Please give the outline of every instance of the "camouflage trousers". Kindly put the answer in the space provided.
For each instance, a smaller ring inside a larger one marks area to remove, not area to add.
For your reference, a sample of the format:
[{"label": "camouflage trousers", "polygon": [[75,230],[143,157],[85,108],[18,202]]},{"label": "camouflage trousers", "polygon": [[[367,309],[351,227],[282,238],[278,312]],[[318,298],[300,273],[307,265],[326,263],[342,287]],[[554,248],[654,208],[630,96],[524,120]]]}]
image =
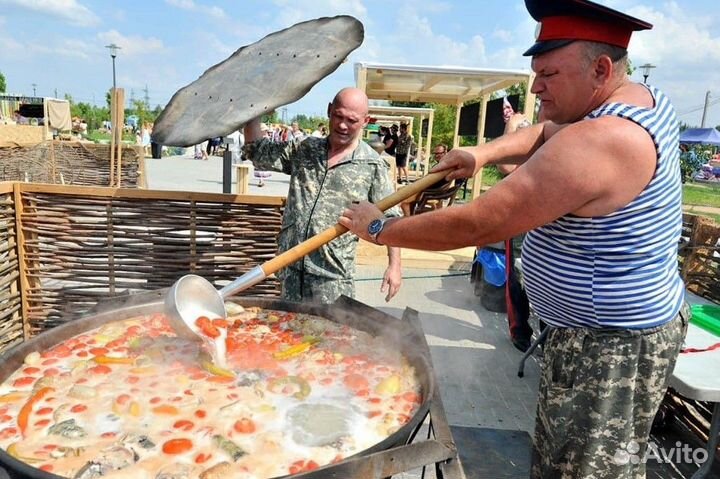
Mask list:
[{"label": "camouflage trousers", "polygon": [[353,298],[355,294],[354,284],[354,280],[337,280],[313,275],[303,271],[299,271],[288,267],[285,272],[282,287],[282,298],[289,301],[306,302],[313,302],[325,304],[333,303],[338,298],[343,295]]},{"label": "camouflage trousers", "polygon": [[679,315],[668,323],[659,327],[639,330],[560,328],[551,331],[543,349],[544,361],[540,383],[532,461],[531,479],[645,479],[645,461],[630,460],[630,456],[645,457],[652,423],[666,391],[668,382],[684,339],[690,314],[686,304]]}]

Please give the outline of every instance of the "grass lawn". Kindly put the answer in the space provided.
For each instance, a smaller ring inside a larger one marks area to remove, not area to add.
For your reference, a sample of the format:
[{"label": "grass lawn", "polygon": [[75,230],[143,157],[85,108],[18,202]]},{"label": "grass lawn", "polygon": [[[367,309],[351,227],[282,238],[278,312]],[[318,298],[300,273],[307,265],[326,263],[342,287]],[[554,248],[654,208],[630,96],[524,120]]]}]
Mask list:
[{"label": "grass lawn", "polygon": [[720,208],[720,184],[686,183],[683,187],[683,205],[689,205],[704,206]]},{"label": "grass lawn", "polygon": [[[89,131],[87,135],[86,134],[86,139],[91,141],[98,142],[102,140],[109,143],[111,139],[111,134],[102,132],[97,130],[95,131]],[[134,143],[136,139],[134,134],[126,132],[124,132],[122,137],[123,141],[130,141]]]}]

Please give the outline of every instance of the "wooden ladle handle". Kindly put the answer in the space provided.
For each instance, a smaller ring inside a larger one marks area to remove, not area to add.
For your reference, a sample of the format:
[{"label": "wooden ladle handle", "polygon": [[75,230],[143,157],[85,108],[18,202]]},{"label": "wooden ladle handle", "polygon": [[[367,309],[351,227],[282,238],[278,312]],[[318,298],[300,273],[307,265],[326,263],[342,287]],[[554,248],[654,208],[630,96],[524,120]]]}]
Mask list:
[{"label": "wooden ladle handle", "polygon": [[[338,223],[302,242],[272,259],[262,264],[261,267],[264,272],[268,276],[295,262],[348,231],[348,229]],[[384,211],[421,192],[444,178],[447,172],[439,172],[435,173],[431,173],[412,183],[398,190],[394,193],[380,200],[375,204],[380,210]]]}]

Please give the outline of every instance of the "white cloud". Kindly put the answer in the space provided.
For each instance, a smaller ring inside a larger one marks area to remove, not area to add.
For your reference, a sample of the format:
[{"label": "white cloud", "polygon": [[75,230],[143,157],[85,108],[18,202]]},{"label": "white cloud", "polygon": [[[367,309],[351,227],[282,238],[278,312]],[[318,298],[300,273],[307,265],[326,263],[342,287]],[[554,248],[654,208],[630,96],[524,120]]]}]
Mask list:
[{"label": "white cloud", "polygon": [[196,7],[195,3],[191,0],[166,0],[166,4],[177,7],[182,9],[191,10],[195,9]]},{"label": "white cloud", "polygon": [[88,8],[82,5],[75,0],[0,0],[0,5],[11,5],[61,19],[69,24],[85,27],[94,26],[100,24],[100,18]]},{"label": "white cloud", "polygon": [[275,25],[284,28],[303,21],[321,17],[340,15],[350,15],[356,17],[362,21],[369,14],[362,0],[273,0],[272,3],[277,7],[273,10],[276,15],[276,20]]},{"label": "white cloud", "polygon": [[171,6],[188,11],[206,14],[216,19],[223,20],[229,18],[222,8],[217,6],[208,6],[197,3],[192,0],[165,0],[165,3]]},{"label": "white cloud", "polygon": [[17,61],[25,61],[34,57],[45,56],[52,58],[63,57],[68,57],[81,59],[85,60],[90,58],[95,53],[95,46],[90,46],[88,42],[74,39],[62,39],[57,42],[49,43],[30,41],[18,41],[17,39],[0,35],[0,49],[7,58]]},{"label": "white cloud", "polygon": [[436,32],[429,18],[412,9],[406,9],[403,13],[402,19],[393,25],[391,31],[383,30],[378,36],[375,31],[366,32],[366,43],[356,54],[364,60],[398,64],[460,66],[477,66],[486,64],[487,60],[486,51],[486,41],[482,35],[475,35],[467,41],[458,41],[445,34]]},{"label": "white cloud", "polygon": [[492,34],[493,38],[496,38],[503,42],[509,42],[513,40],[513,36],[511,31],[503,29],[496,29]]},{"label": "white cloud", "polygon": [[0,35],[0,51],[3,52],[3,56],[10,56],[17,53],[21,55],[25,47],[24,45],[11,36]]},{"label": "white cloud", "polygon": [[129,57],[149,55],[165,49],[162,41],[154,37],[128,36],[122,34],[115,30],[112,30],[104,32],[98,33],[97,38],[104,44],[117,44],[121,49],[117,56],[125,56]]},{"label": "white cloud", "polygon": [[[670,97],[678,112],[680,120],[695,126],[700,125],[705,94],[709,89],[717,98],[720,94],[716,86],[720,84],[720,72],[717,67],[720,62],[720,34],[717,27],[717,19],[711,15],[704,15],[698,10],[693,14],[688,9],[680,7],[677,2],[668,2],[658,5],[643,5],[626,8],[627,13],[650,22],[655,26],[652,30],[640,32],[634,35],[629,48],[629,55],[635,67],[649,62],[657,67],[650,71],[648,82],[659,87]],[[714,126],[720,123],[720,107],[712,106],[708,113],[708,120],[706,126]],[[642,81],[642,72],[638,71],[634,74],[635,81]]]}]

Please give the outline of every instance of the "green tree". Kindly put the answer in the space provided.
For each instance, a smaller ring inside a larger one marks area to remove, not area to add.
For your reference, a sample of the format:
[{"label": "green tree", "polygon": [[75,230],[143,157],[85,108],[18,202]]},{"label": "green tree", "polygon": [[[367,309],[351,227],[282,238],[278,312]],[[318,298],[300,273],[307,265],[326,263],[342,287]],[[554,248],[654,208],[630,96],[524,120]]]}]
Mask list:
[{"label": "green tree", "polygon": [[329,124],[327,118],[318,116],[308,116],[303,114],[299,114],[291,119],[291,122],[297,122],[299,126],[302,130],[315,130],[320,122],[325,124],[325,125]]},{"label": "green tree", "polygon": [[7,88],[5,76],[0,71],[0,93],[5,93]]},{"label": "green tree", "polygon": [[149,106],[144,100],[132,99],[132,107],[126,111],[126,117],[133,114],[138,117],[138,121],[140,126],[147,122],[153,122],[155,118],[149,108]]},{"label": "green tree", "polygon": [[[423,108],[432,108],[434,113],[431,148],[440,143],[444,144],[451,148],[453,143],[453,139],[455,128],[455,121],[457,109],[456,105],[451,105],[439,103],[428,103],[395,101],[390,101],[391,106],[400,107]],[[412,132],[416,139],[419,134],[420,125],[417,121]]]}]

